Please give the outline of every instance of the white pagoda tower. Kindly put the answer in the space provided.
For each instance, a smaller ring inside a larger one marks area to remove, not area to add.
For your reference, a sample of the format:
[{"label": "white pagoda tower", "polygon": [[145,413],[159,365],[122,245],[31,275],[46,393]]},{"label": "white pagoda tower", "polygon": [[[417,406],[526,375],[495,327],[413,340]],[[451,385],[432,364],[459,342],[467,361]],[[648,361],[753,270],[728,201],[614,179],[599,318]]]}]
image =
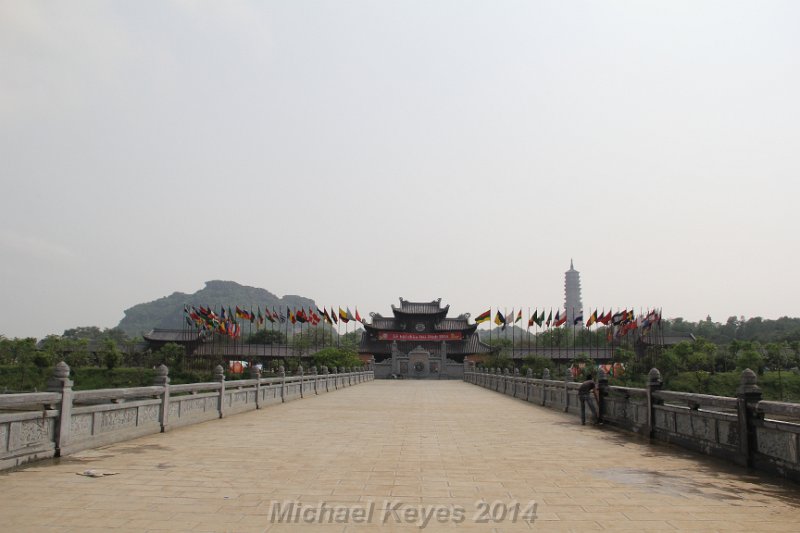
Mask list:
[{"label": "white pagoda tower", "polygon": [[[573,325],[576,316],[582,316],[583,309],[581,295],[580,273],[574,269],[572,258],[570,264],[570,269],[565,272],[565,308],[567,315],[567,325]],[[585,318],[582,320],[585,322]]]}]

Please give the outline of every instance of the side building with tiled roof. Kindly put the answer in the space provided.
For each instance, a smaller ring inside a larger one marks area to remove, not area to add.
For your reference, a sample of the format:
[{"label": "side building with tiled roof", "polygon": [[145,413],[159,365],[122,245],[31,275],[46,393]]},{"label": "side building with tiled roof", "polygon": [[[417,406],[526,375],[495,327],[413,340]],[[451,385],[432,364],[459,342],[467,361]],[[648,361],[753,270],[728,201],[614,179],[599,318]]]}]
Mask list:
[{"label": "side building with tiled roof", "polygon": [[374,359],[376,377],[395,377],[426,379],[460,378],[469,356],[488,354],[492,349],[481,341],[476,331],[478,325],[469,321],[469,314],[463,314],[453,318],[448,318],[449,305],[441,307],[441,298],[430,302],[409,302],[400,297],[400,307],[392,305],[393,317],[385,317],[376,313],[371,313],[372,323],[364,323],[364,331],[359,347],[359,353],[362,359]]}]

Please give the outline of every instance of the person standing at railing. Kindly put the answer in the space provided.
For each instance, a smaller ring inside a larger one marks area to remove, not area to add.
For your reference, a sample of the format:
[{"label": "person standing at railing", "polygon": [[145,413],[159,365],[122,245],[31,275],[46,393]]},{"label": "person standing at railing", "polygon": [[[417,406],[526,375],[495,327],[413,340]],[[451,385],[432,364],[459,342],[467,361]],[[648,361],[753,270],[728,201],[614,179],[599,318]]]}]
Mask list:
[{"label": "person standing at railing", "polygon": [[598,425],[600,422],[597,409],[595,407],[595,402],[599,407],[599,391],[594,380],[594,376],[591,374],[587,374],[585,381],[579,386],[578,393],[580,404],[581,422],[584,426],[586,422],[586,407],[587,403],[592,412],[594,419],[594,424]]}]

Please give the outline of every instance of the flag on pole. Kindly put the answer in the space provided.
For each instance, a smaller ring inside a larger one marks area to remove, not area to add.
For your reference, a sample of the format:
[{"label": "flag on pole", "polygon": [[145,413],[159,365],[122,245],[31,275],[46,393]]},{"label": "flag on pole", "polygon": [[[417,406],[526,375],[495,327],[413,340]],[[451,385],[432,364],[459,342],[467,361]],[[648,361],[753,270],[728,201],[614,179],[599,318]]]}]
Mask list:
[{"label": "flag on pole", "polygon": [[491,319],[491,311],[490,309],[482,313],[476,317],[475,322],[478,324],[488,321]]},{"label": "flag on pole", "polygon": [[498,309],[496,314],[495,317],[494,321],[496,325],[505,327],[506,319]]},{"label": "flag on pole", "polygon": [[567,315],[566,310],[562,317],[560,314],[560,308],[557,313],[555,322],[554,327],[558,327],[562,325],[566,322],[567,318]]},{"label": "flag on pole", "polygon": [[597,322],[597,310],[595,309],[593,313],[592,313],[587,321],[586,326],[588,328],[592,326],[593,324]]},{"label": "flag on pole", "polygon": [[339,318],[343,323],[347,324],[349,321],[348,313],[340,307],[339,308]]},{"label": "flag on pole", "polygon": [[548,316],[546,320],[546,326],[549,327],[551,326],[553,316],[552,315],[552,309],[551,309]]},{"label": "flag on pole", "polygon": [[574,317],[573,322],[573,326],[580,324],[583,322],[583,312],[581,311]]},{"label": "flag on pole", "polygon": [[516,319],[515,318],[514,323],[519,322],[522,318],[522,313],[521,308],[518,312]]},{"label": "flag on pole", "polygon": [[528,328],[532,327],[537,321],[538,319],[538,314],[537,310],[535,310],[533,315],[530,316],[528,323]]}]

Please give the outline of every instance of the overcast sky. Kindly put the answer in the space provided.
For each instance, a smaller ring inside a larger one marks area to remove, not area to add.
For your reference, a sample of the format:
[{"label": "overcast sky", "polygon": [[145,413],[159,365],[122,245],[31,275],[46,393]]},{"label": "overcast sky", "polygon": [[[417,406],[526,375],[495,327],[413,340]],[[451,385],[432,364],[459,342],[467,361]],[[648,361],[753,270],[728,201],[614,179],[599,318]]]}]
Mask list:
[{"label": "overcast sky", "polygon": [[724,321],[729,316],[800,316],[800,249],[797,234],[800,184],[800,1],[405,1],[157,2],[0,0],[0,335],[39,337],[79,325],[116,326],[126,308],[179,291],[193,293],[207,280],[222,279],[315,299],[319,305],[339,305],[387,314],[399,296],[412,300],[444,299],[454,314],[500,308],[562,305],[564,274],[572,257],[581,274],[585,307],[662,307],[665,316]]}]

